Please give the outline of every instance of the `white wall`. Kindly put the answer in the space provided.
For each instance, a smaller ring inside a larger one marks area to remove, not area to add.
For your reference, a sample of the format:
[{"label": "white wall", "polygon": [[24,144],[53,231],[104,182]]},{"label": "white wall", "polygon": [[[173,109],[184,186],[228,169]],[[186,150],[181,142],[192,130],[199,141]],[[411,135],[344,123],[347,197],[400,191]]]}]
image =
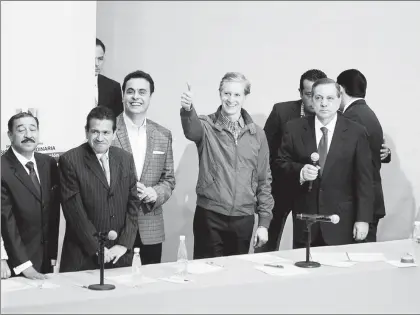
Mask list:
[{"label": "white wall", "polygon": [[[16,113],[16,109],[36,108],[40,125],[40,141],[46,146],[55,147],[52,153],[65,151],[82,143],[85,139],[84,128],[86,116],[92,105],[93,96],[92,79],[94,75],[94,43],[96,28],[96,1],[84,2],[54,2],[50,1],[40,2],[18,2],[1,2],[1,145],[3,151],[10,142],[7,136],[7,123],[10,117]],[[64,220],[62,220],[60,230],[60,244],[64,233]]]},{"label": "white wall", "polygon": [[[164,260],[175,260],[179,234],[186,234],[191,254],[192,236],[192,220],[195,204],[195,188],[198,160],[195,146],[186,140],[182,132],[179,114],[181,93],[187,80],[191,82],[198,112],[202,114],[213,112],[219,104],[217,89],[221,78],[227,71],[241,71],[251,80],[252,88],[246,107],[258,122],[262,127],[275,102],[297,99],[300,74],[311,68],[319,68],[335,79],[340,72],[349,68],[359,68],[368,78],[367,102],[373,108],[381,122],[388,142],[393,152],[392,163],[384,166],[382,171],[385,198],[388,215],[380,224],[379,240],[404,238],[408,236],[416,207],[420,202],[420,146],[416,136],[417,116],[410,114],[418,111],[417,93],[420,69],[420,46],[418,33],[420,29],[420,2],[414,2],[230,2],[226,1],[216,2],[114,2],[110,1],[97,4],[97,36],[108,46],[104,74],[121,82],[128,72],[140,69],[150,73],[155,81],[156,89],[148,116],[172,130],[177,184],[175,192],[165,208],[165,221],[167,240],[164,244]],[[281,248],[289,248],[291,239],[290,221]]]}]

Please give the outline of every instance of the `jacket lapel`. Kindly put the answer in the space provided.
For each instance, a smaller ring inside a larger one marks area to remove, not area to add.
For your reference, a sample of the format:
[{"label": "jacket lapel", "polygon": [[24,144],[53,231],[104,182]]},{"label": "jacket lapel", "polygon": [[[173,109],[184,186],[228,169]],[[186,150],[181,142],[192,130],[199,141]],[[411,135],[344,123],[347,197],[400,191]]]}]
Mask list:
[{"label": "jacket lapel", "polygon": [[147,120],[146,123],[147,146],[146,150],[146,154],[144,164],[140,181],[143,183],[144,179],[149,163],[153,156],[154,138],[154,133],[155,129],[154,125],[151,124],[149,120]]},{"label": "jacket lapel", "polygon": [[86,142],[85,147],[86,151],[85,153],[84,160],[86,165],[92,172],[100,181],[104,186],[104,187],[108,189],[109,187],[106,178],[105,174],[95,154],[88,144]]},{"label": "jacket lapel", "polygon": [[126,150],[132,154],[132,149],[130,143],[126,126],[123,118],[123,114],[120,114],[117,118],[117,128],[116,135],[120,145],[122,149]]},{"label": "jacket lapel", "polygon": [[[19,161],[12,151],[11,146],[6,153],[6,155],[10,162],[11,167],[15,175],[30,192],[40,201],[42,201],[42,198],[37,191],[31,179],[21,163]],[[39,173],[40,173],[40,169],[38,168]]]},{"label": "jacket lapel", "polygon": [[341,151],[342,146],[345,141],[343,141],[344,134],[347,129],[347,127],[344,120],[341,116],[342,115],[338,115],[337,118],[337,122],[335,127],[333,136],[332,138],[330,147],[328,151],[327,157],[325,163],[322,177],[324,178],[328,175],[329,171],[339,155]]},{"label": "jacket lapel", "polygon": [[48,192],[49,182],[48,178],[49,174],[48,165],[46,165],[45,161],[46,160],[39,157],[38,154],[35,154],[35,158],[39,175],[40,179],[41,189],[41,193],[42,201],[46,202],[46,197]]},{"label": "jacket lapel", "polygon": [[302,139],[304,146],[306,150],[306,154],[308,158],[308,162],[310,163],[311,161],[310,157],[312,153],[317,152],[317,146],[315,134],[314,117],[314,116],[304,118],[307,120],[307,124],[304,124],[303,127],[304,131],[302,135]]}]

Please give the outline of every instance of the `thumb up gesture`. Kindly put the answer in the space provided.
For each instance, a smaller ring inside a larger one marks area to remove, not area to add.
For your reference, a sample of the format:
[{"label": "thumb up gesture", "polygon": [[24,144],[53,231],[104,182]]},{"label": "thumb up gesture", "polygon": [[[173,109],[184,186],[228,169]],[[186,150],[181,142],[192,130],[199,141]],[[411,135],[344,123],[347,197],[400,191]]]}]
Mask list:
[{"label": "thumb up gesture", "polygon": [[187,91],[182,93],[181,98],[181,105],[185,110],[190,111],[193,103],[191,87],[189,83],[187,81]]}]

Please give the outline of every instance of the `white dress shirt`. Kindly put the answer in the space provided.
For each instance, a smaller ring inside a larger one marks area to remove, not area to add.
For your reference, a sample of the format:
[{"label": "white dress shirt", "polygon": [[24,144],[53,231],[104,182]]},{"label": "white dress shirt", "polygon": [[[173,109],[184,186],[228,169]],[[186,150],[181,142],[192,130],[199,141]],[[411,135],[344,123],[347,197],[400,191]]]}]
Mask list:
[{"label": "white dress shirt", "polygon": [[136,169],[137,179],[139,182],[140,180],[143,169],[145,160],[147,145],[146,120],[146,117],[143,123],[140,127],[133,123],[133,121],[127,116],[124,111],[123,117],[126,127],[132,151]]},{"label": "white dress shirt", "polygon": [[[317,148],[319,147],[319,143],[323,135],[323,133],[321,129],[322,127],[326,127],[328,131],[327,154],[329,150],[334,133],[335,128],[337,121],[337,113],[333,118],[328,124],[324,126],[318,118],[319,117],[315,116],[315,134],[316,138]],[[300,182],[302,185],[305,181],[303,177],[303,167],[300,172]]]},{"label": "white dress shirt", "polygon": [[358,100],[362,99],[364,98],[352,98],[352,99],[349,103],[345,105],[343,109],[343,114],[349,106],[353,103]]},{"label": "white dress shirt", "polygon": [[94,88],[94,106],[95,108],[98,104],[98,77],[99,76],[95,75]]},{"label": "white dress shirt", "polygon": [[8,258],[8,256],[4,246],[4,243],[2,237],[1,238],[1,260],[7,260]]}]

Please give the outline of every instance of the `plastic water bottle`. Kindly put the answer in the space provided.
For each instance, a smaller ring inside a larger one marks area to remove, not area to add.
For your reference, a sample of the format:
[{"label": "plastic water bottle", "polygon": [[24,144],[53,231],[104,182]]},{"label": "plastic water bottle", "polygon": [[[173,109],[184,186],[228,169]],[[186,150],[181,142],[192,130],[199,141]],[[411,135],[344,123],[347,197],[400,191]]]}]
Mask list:
[{"label": "plastic water bottle", "polygon": [[178,271],[178,275],[179,275],[184,278],[187,276],[188,270],[188,258],[185,240],[185,236],[181,234],[180,239],[180,240],[177,257]]},{"label": "plastic water bottle", "polygon": [[132,263],[132,274],[137,276],[141,275],[141,265],[142,267],[140,256],[140,249],[138,248],[134,248],[134,253]]},{"label": "plastic water bottle", "polygon": [[414,224],[413,232],[412,237],[412,244],[413,248],[412,248],[415,261],[418,264],[420,264],[420,221],[415,221]]}]

